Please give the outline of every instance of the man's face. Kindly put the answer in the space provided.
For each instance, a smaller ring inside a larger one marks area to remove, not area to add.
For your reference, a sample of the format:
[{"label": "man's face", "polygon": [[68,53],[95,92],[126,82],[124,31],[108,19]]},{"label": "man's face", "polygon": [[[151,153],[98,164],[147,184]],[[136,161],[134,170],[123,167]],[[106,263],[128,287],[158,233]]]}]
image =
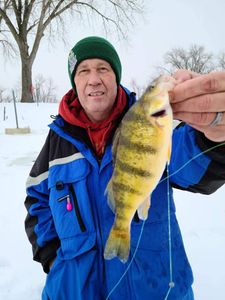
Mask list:
[{"label": "man's face", "polygon": [[117,94],[117,88],[116,77],[114,72],[109,63],[101,59],[86,59],[79,64],[76,71],[74,79],[79,100],[87,115],[92,122],[99,122],[107,118],[109,115],[115,102]]}]

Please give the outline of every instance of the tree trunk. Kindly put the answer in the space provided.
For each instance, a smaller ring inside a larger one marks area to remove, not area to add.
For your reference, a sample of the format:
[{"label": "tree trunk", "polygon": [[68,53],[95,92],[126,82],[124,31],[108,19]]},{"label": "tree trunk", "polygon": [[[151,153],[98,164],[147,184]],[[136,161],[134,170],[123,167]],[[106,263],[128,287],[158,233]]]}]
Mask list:
[{"label": "tree trunk", "polygon": [[21,98],[21,102],[26,103],[33,103],[34,101],[33,93],[32,76],[32,63],[31,59],[27,59],[23,58],[21,60],[22,78],[22,87]]}]

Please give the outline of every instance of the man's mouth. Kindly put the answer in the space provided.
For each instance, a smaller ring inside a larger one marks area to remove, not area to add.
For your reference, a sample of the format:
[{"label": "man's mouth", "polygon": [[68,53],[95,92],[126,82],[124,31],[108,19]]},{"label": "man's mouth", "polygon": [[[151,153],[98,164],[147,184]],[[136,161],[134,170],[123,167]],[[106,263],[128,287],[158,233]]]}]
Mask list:
[{"label": "man's mouth", "polygon": [[91,92],[87,95],[92,96],[96,96],[94,97],[98,96],[101,96],[105,93],[101,91],[97,91],[95,92]]}]

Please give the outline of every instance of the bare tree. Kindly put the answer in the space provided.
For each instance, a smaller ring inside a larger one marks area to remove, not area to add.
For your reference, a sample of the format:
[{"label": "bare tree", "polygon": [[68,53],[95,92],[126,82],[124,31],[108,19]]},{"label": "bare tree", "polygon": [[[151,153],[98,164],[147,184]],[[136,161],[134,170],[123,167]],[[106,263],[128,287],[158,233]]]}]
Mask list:
[{"label": "bare tree", "polygon": [[3,94],[4,90],[1,86],[0,89],[0,103],[4,102],[3,101]]},{"label": "bare tree", "polygon": [[40,74],[35,78],[34,83],[35,81],[34,90],[34,97],[36,101],[36,102],[53,103],[57,102],[57,97],[55,92],[56,88],[54,85],[53,80],[50,78],[44,78],[43,75]]},{"label": "bare tree", "polygon": [[0,103],[9,103],[13,101],[12,98],[12,94],[10,90],[0,86]]},{"label": "bare tree", "polygon": [[225,52],[224,52],[220,54],[218,58],[218,68],[221,70],[225,71]]},{"label": "bare tree", "polygon": [[216,69],[217,69],[217,64],[214,55],[206,52],[204,47],[194,44],[187,50],[183,48],[174,48],[166,53],[164,57],[164,65],[156,68],[161,72],[166,72],[170,74],[174,73],[175,69],[185,69],[193,71],[199,73],[203,74],[208,73]]},{"label": "bare tree", "polygon": [[[83,19],[88,20],[90,14],[98,16],[102,21],[103,27],[108,28],[107,25],[112,25],[122,34],[124,34],[123,27],[126,23],[133,24],[133,13],[142,12],[143,0],[125,0],[121,1],[117,0],[85,0],[81,1],[77,0],[4,0],[0,2],[0,30],[9,35],[17,46],[21,62],[22,91],[21,98],[21,102],[33,102],[32,91],[32,67],[35,59],[42,39],[47,32],[51,35],[64,28],[65,21],[69,15],[80,15]],[[62,36],[66,33],[61,31]],[[7,46],[6,42],[3,46]]]}]

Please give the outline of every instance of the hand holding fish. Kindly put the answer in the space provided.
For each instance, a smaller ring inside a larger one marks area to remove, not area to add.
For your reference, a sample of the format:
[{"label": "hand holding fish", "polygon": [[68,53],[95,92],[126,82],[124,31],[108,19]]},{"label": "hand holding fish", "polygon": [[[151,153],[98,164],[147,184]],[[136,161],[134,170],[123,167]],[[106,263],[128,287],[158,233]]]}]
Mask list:
[{"label": "hand holding fish", "polygon": [[225,141],[225,72],[214,72],[202,75],[186,70],[179,70],[174,74],[174,78],[179,82],[170,94],[170,100],[173,111],[174,119],[179,119],[189,124],[194,128],[204,133],[205,136],[209,139],[216,142],[221,142]]}]

